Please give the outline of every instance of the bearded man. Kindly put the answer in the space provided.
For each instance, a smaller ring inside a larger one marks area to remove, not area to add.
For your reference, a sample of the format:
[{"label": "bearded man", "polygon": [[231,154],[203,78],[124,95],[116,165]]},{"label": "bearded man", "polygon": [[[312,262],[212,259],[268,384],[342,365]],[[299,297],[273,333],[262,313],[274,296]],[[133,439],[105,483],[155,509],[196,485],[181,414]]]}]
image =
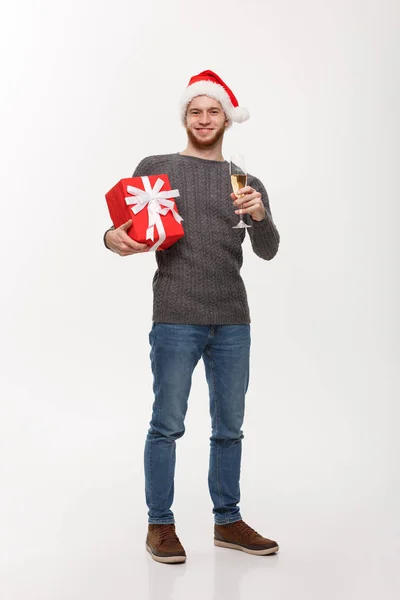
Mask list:
[{"label": "bearded man", "polygon": [[[242,244],[247,230],[254,253],[262,259],[269,261],[277,254],[280,237],[272,218],[267,192],[260,180],[250,175],[239,196],[232,195],[229,167],[222,154],[223,133],[234,123],[244,121],[250,116],[220,77],[211,71],[205,71],[191,78],[181,101],[181,118],[187,133],[187,146],[181,153],[144,157],[134,172],[133,177],[168,174],[173,189],[179,188],[178,210],[183,219],[184,237],[164,251],[156,252],[157,268],[153,281],[153,325],[149,336],[154,398],[150,428],[147,434],[144,457],[146,502],[148,507],[148,528],[146,547],[154,560],[164,563],[186,562],[186,553],[176,533],[173,511],[176,441],[183,436],[192,376],[196,363],[203,358],[209,390],[211,427],[208,485],[213,507],[215,545],[258,555],[274,554],[279,548],[276,541],[263,537],[243,521],[239,510],[241,457],[246,393],[249,381],[250,317],[246,291],[240,272],[242,261]],[[104,236],[105,246],[121,256],[148,252],[149,246],[133,241],[127,233],[131,225],[130,220],[120,227],[107,230]],[[234,229],[238,216],[242,215],[249,228]]]}]

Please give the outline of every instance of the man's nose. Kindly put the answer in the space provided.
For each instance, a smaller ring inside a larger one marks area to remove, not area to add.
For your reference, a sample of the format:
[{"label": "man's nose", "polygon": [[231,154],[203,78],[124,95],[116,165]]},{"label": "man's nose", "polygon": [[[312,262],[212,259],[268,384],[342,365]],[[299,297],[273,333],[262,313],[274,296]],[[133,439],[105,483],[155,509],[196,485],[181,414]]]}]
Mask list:
[{"label": "man's nose", "polygon": [[200,118],[200,123],[201,125],[205,125],[209,123],[210,119],[209,115],[207,111],[203,111]]}]

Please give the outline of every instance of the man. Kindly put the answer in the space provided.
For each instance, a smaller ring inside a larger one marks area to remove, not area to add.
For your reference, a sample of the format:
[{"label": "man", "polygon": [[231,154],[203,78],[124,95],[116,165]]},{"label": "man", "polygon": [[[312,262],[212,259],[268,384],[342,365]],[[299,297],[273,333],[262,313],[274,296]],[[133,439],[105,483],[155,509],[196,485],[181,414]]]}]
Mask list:
[{"label": "man", "polygon": [[[174,516],[171,510],[174,492],[175,452],[176,441],[185,433],[184,424],[193,371],[200,358],[204,360],[210,395],[210,411],[212,427],[208,484],[213,505],[215,545],[261,555],[276,553],[279,548],[277,543],[261,536],[242,520],[239,509],[240,490],[239,486],[245,398],[249,376],[250,319],[245,287],[240,275],[242,260],[242,245],[246,229],[234,229],[240,214],[251,227],[247,229],[254,253],[266,260],[272,259],[278,250],[279,234],[272,219],[267,192],[259,180],[249,175],[239,198],[231,193],[229,165],[222,156],[222,144],[225,131],[234,121],[241,122],[248,118],[248,111],[240,107],[233,93],[214,72],[205,71],[191,79],[181,101],[181,112],[188,138],[186,149],[180,153],[145,158],[137,167],[134,176],[145,176],[167,173],[173,189],[179,189],[177,207],[183,219],[185,236],[166,250],[156,254],[158,268],[153,279],[154,302],[153,309],[153,326],[149,336],[155,400],[145,447],[145,482],[149,521],[146,547],[155,561],[166,563],[186,562],[186,553],[176,534]],[[122,256],[148,251],[148,245],[134,242],[127,234],[131,220],[120,227],[106,231],[104,242],[107,247]]]}]

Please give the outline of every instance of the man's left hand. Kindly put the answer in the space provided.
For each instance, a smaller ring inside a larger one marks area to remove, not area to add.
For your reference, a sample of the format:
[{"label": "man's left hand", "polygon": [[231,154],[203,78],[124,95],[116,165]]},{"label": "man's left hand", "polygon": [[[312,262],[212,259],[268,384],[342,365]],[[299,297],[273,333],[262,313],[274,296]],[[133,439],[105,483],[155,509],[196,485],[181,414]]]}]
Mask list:
[{"label": "man's left hand", "polygon": [[240,190],[240,197],[232,193],[231,197],[237,209],[235,213],[239,215],[242,214],[250,214],[252,219],[256,221],[261,221],[265,218],[266,214],[265,208],[262,201],[261,194],[248,185]]}]

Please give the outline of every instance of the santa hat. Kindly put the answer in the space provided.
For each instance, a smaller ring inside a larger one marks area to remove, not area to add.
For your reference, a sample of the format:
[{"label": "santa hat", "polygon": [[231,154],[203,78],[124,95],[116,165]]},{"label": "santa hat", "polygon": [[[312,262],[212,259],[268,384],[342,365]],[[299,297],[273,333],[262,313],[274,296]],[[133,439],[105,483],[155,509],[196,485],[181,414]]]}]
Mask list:
[{"label": "santa hat", "polygon": [[185,123],[187,107],[193,98],[203,95],[211,97],[219,101],[228,119],[230,125],[234,122],[240,123],[250,119],[249,111],[245,108],[239,107],[237,99],[229,87],[223,81],[219,76],[210,70],[206,70],[192,77],[182,97],[180,106],[181,110],[181,118],[183,123]]}]

